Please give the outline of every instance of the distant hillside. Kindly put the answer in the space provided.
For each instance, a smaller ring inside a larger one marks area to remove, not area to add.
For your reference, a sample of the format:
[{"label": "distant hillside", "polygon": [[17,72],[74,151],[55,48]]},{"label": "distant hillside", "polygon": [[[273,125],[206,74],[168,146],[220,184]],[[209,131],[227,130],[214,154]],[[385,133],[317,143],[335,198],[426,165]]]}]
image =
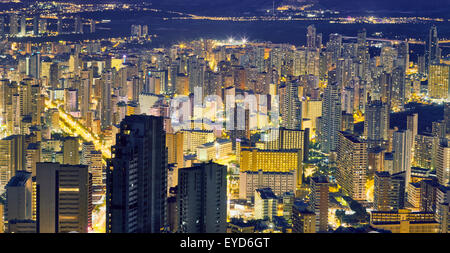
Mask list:
[{"label": "distant hillside", "polygon": [[[197,13],[207,15],[230,15],[258,11],[265,9],[272,8],[273,2],[272,0],[145,0],[152,3],[155,8],[160,8],[176,10]],[[279,0],[275,0],[275,3],[282,2]]]},{"label": "distant hillside", "polygon": [[324,7],[328,8],[351,11],[413,11],[417,12],[428,11],[447,11],[450,6],[450,1],[446,0],[319,0],[319,4]]}]

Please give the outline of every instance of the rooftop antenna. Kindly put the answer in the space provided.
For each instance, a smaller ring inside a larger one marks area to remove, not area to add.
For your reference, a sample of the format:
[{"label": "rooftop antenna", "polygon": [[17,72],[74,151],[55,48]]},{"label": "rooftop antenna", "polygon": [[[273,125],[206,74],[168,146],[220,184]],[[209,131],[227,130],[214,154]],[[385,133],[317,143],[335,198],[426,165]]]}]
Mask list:
[{"label": "rooftop antenna", "polygon": [[273,16],[275,16],[275,3],[274,5],[275,0],[273,0]]}]

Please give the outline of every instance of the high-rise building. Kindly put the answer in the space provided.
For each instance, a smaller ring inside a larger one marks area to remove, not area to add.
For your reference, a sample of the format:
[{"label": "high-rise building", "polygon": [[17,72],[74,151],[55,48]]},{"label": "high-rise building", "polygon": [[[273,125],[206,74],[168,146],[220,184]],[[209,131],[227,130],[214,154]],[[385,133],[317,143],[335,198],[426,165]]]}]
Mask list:
[{"label": "high-rise building", "polygon": [[413,149],[415,146],[415,140],[418,133],[418,113],[413,113],[415,114],[407,115],[407,127],[406,129],[411,131],[411,143]]},{"label": "high-rise building", "polygon": [[33,35],[35,36],[39,35],[39,25],[40,17],[37,15],[33,17]]},{"label": "high-rise building", "polygon": [[19,32],[19,22],[18,17],[16,13],[12,13],[10,16],[9,31],[10,35],[17,35]]},{"label": "high-rise building", "polygon": [[440,184],[446,186],[450,186],[450,148],[448,144],[449,143],[440,143],[437,148],[436,165],[436,173],[438,181]]},{"label": "high-rise building", "polygon": [[31,172],[33,177],[36,175],[36,163],[40,162],[41,160],[41,144],[42,143],[38,142],[36,144],[35,142],[28,144],[26,151],[26,171]]},{"label": "high-rise building", "polygon": [[337,151],[337,165],[338,171],[337,182],[342,188],[343,192],[347,194],[355,200],[366,200],[366,175],[368,168],[368,162],[367,143],[355,136],[347,132],[339,132],[339,143]]},{"label": "high-rise building", "polygon": [[89,200],[89,193],[90,189],[88,167],[84,165],[65,165],[57,163],[37,163],[36,180],[36,190],[37,228],[37,233],[64,233],[73,232],[88,233],[89,216],[88,209],[90,205]]},{"label": "high-rise building", "polygon": [[74,31],[75,33],[79,33],[82,34],[83,32],[83,23],[81,17],[77,15],[74,20]]},{"label": "high-rise building", "polygon": [[310,204],[310,208],[316,215],[316,232],[328,232],[328,219],[329,197],[329,183],[326,177],[315,177],[311,179],[311,187]]},{"label": "high-rise building", "polygon": [[444,119],[445,131],[445,135],[450,135],[450,102],[448,102],[444,104]]},{"label": "high-rise building", "polygon": [[18,171],[15,176],[11,178],[6,187],[6,199],[5,212],[4,216],[6,221],[21,220],[32,220],[32,180],[30,172],[22,171]]},{"label": "high-rise building", "polygon": [[302,150],[262,150],[254,148],[247,148],[245,149],[241,149],[240,154],[241,167],[240,168],[240,178],[239,185],[240,189],[239,194],[241,199],[252,199],[255,189],[260,188],[271,188],[274,193],[280,196],[286,192],[293,192],[301,186],[303,170],[302,163]]},{"label": "high-rise building", "polygon": [[430,67],[432,64],[439,63],[441,55],[441,52],[438,43],[438,38],[437,27],[433,25],[430,29],[429,32],[429,37],[426,46],[426,66],[427,73],[429,73]]},{"label": "high-rise building", "polygon": [[405,200],[404,198],[405,194],[405,190],[404,177],[405,173],[403,172],[397,174],[391,175],[386,170],[381,172],[375,172],[374,183],[374,210],[379,211],[383,211],[398,210],[403,208]]},{"label": "high-rise building", "polygon": [[182,132],[178,132],[174,133],[166,133],[166,143],[168,150],[168,164],[172,164],[176,163],[178,168],[179,168],[183,167],[184,159],[183,148],[184,140],[183,135],[185,134]]},{"label": "high-rise building", "polygon": [[323,98],[322,115],[321,119],[320,136],[321,150],[326,153],[329,153],[336,150],[338,145],[338,134],[341,129],[341,118],[342,116],[340,98],[339,94],[340,94],[339,83],[329,83],[325,89]]},{"label": "high-rise building", "polygon": [[95,33],[96,31],[96,21],[93,19],[92,18],[89,22],[90,28],[90,33]]},{"label": "high-rise building", "polygon": [[394,174],[406,171],[406,183],[408,184],[411,179],[411,159],[412,145],[411,140],[412,140],[411,136],[412,134],[410,130],[403,130],[394,132],[393,137],[393,170],[389,173]]},{"label": "high-rise building", "polygon": [[419,182],[420,186],[420,210],[424,212],[435,212],[437,208],[437,191],[440,185],[439,184],[437,178],[433,177],[429,178],[427,178],[422,180]]},{"label": "high-rise building", "polygon": [[277,216],[277,207],[278,199],[277,197],[270,188],[260,188],[255,190],[255,200],[254,215],[256,219],[267,220],[268,220],[272,221],[274,216]]},{"label": "high-rise building", "polygon": [[306,161],[309,153],[309,129],[303,130],[295,130],[283,128],[279,128],[277,129],[271,129],[267,131],[266,137],[264,140],[265,144],[263,148],[271,150],[288,150],[297,149],[303,151],[303,157]]},{"label": "high-rise building", "polygon": [[389,118],[389,109],[387,105],[378,100],[371,103],[366,107],[364,123],[364,127],[365,135],[367,138],[368,146],[369,148],[382,147],[384,142],[388,140]]},{"label": "high-rise building", "polygon": [[26,26],[27,28],[26,20],[26,16],[24,15],[23,14],[20,18],[20,34],[21,36],[25,36],[26,34]]},{"label": "high-rise building", "polygon": [[450,98],[449,81],[450,83],[450,65],[435,63],[430,65],[429,70],[428,92],[430,97],[436,99],[442,99],[446,100],[446,99]]},{"label": "high-rise building", "polygon": [[295,129],[299,130],[302,128],[302,124],[301,105],[298,93],[298,83],[292,82],[294,81],[290,81],[286,83],[286,84],[281,107],[282,119],[281,126],[290,129]]},{"label": "high-rise building", "polygon": [[399,67],[395,67],[392,71],[392,81],[391,83],[389,93],[390,91],[390,99],[389,103],[392,110],[397,111],[403,109],[407,99],[406,96],[406,87],[405,72],[405,68],[402,66],[397,66]]},{"label": "high-rise building", "polygon": [[0,142],[0,192],[3,193],[6,185],[9,181],[16,173],[16,171],[21,171],[26,169],[25,142],[25,136],[21,135],[13,135],[3,138]]},{"label": "high-rise building", "polygon": [[111,70],[107,70],[107,71],[103,73],[102,78],[100,83],[102,88],[101,93],[102,94],[101,99],[101,124],[102,128],[106,128],[110,126],[112,123],[112,100],[113,78],[113,74]]},{"label": "high-rise building", "polygon": [[307,28],[307,48],[310,49],[315,49],[316,47],[316,27],[315,29],[314,25],[309,25]]},{"label": "high-rise building", "polygon": [[66,164],[75,165],[80,164],[79,149],[79,143],[78,138],[74,137],[66,137],[63,141],[63,163]]},{"label": "high-rise building", "polygon": [[43,34],[47,33],[47,28],[48,22],[47,24],[47,19],[39,19],[38,30],[39,34]]},{"label": "high-rise building", "polygon": [[96,150],[94,144],[91,142],[84,142],[82,145],[82,150],[81,154],[80,163],[84,165],[88,165],[89,171],[92,175],[92,183],[93,187],[96,187],[103,186],[103,169],[102,154],[101,152]]},{"label": "high-rise building", "polygon": [[296,205],[294,204],[293,208],[292,221],[293,228],[292,231],[294,233],[316,233],[316,214],[313,212],[302,206]]},{"label": "high-rise building", "polygon": [[58,35],[62,34],[63,31],[62,28],[63,23],[62,18],[61,16],[58,16],[57,21],[57,33]]},{"label": "high-rise building", "polygon": [[5,18],[4,16],[0,16],[0,37],[6,36],[5,35],[5,29],[4,31],[5,23]]},{"label": "high-rise building", "polygon": [[167,155],[165,143],[165,133],[163,127],[163,118],[159,117],[143,115],[131,115],[124,118],[120,125],[120,131],[116,136],[116,143],[112,148],[112,159],[108,162],[107,175],[107,189],[106,208],[107,212],[106,231],[110,233],[158,233],[165,229],[167,222],[166,212],[167,188]]},{"label": "high-rise building", "polygon": [[415,138],[414,146],[413,159],[413,165],[418,167],[430,169],[434,169],[436,164],[436,154],[439,142],[439,138],[430,134],[417,134]]},{"label": "high-rise building", "polygon": [[[437,138],[440,140],[445,138],[446,136],[446,129],[445,122],[441,120],[442,121],[433,121],[432,124],[432,136]],[[449,118],[450,116],[450,115],[448,116]],[[445,112],[445,107],[444,110]],[[450,110],[450,107],[449,108]]]},{"label": "high-rise building", "polygon": [[196,164],[195,166],[187,168],[183,168],[179,170],[178,194],[177,192],[178,203],[179,223],[178,232],[187,233],[226,233],[227,203],[227,193],[226,166],[210,162],[208,163]]}]

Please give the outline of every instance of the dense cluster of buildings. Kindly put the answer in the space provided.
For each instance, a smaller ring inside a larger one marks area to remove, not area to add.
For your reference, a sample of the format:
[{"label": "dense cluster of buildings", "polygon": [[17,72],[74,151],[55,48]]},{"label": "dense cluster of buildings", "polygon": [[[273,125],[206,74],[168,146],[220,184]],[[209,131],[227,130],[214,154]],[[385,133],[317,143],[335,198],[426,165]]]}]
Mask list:
[{"label": "dense cluster of buildings", "polygon": [[[346,218],[336,217],[339,210],[352,211],[355,205],[343,205],[342,197],[363,207],[369,218],[358,223],[380,231],[403,232],[449,232],[450,134],[450,67],[443,59],[436,28],[432,26],[424,54],[411,61],[408,41],[397,43],[385,42],[378,54],[370,53],[365,29],[358,32],[356,41],[346,41],[341,34],[331,34],[326,44],[313,25],[307,28],[307,42],[305,46],[237,41],[196,40],[163,48],[144,48],[136,46],[139,41],[150,39],[148,25],[133,25],[130,38],[76,42],[13,42],[6,37],[0,44],[0,157],[1,231],[13,233],[30,232],[76,232],[141,233],[177,232],[186,233],[251,232],[257,231],[310,233],[334,231],[337,223],[357,226]],[[408,112],[406,104],[424,97],[444,108],[440,120],[429,122],[427,130],[418,127],[423,115]],[[26,16],[13,14],[8,19],[0,18],[0,33],[16,36],[29,34]],[[34,17],[32,31],[34,35],[47,33],[46,20]],[[393,126],[389,120],[394,112],[404,112],[406,127]],[[77,15],[73,21],[73,33],[84,33],[84,21]],[[57,18],[56,33],[63,33],[63,21]],[[95,21],[89,20],[90,32],[95,32]]]}]

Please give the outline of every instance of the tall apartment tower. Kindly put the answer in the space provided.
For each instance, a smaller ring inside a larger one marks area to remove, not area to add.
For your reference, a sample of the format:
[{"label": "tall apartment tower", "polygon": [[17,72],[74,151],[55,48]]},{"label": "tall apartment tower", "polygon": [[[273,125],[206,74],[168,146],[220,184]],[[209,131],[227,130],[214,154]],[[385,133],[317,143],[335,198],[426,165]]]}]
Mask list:
[{"label": "tall apartment tower", "polygon": [[386,170],[381,172],[375,172],[374,183],[374,209],[377,211],[385,211],[398,210],[404,208],[405,184],[404,182],[405,180],[404,176],[406,174],[403,172],[391,175]]},{"label": "tall apartment tower", "polygon": [[178,199],[179,225],[178,231],[184,233],[226,233],[227,203],[227,185],[226,176],[227,170],[225,166],[210,162],[196,165],[189,168],[183,168],[179,170]]},{"label": "tall apartment tower", "polygon": [[326,177],[315,177],[311,179],[311,191],[310,208],[316,215],[316,232],[328,232],[328,219],[329,197],[329,183]]},{"label": "tall apartment tower", "polygon": [[290,80],[286,85],[285,92],[282,103],[282,127],[289,129],[295,129],[300,130],[302,127],[302,114],[301,105],[298,94],[298,88],[299,90],[298,84]]},{"label": "tall apartment tower", "polygon": [[107,213],[106,228],[107,233],[158,233],[165,229],[167,222],[166,214],[167,186],[167,153],[165,143],[166,138],[163,127],[164,123],[162,117],[142,115],[131,115],[124,118],[120,125],[120,131],[116,136],[116,143],[112,148],[112,159],[108,162],[107,171],[107,188],[106,209]]},{"label": "tall apartment tower", "polygon": [[415,114],[407,115],[407,130],[410,130],[411,132],[411,144],[413,148],[414,146],[415,139],[418,134],[418,113],[413,113]]},{"label": "tall apartment tower", "polygon": [[427,72],[429,71],[429,67],[434,63],[439,63],[440,57],[440,49],[438,43],[438,38],[437,27],[433,25],[430,29],[429,32],[429,36],[426,47],[426,68]]},{"label": "tall apartment tower", "polygon": [[23,14],[20,18],[20,34],[21,36],[25,36],[26,34],[26,16],[24,15]]},{"label": "tall apartment tower", "polygon": [[307,27],[307,48],[312,49],[316,48],[316,29],[314,25],[311,25]]},{"label": "tall apartment tower", "polygon": [[321,147],[322,151],[326,153],[330,153],[332,151],[336,151],[338,144],[338,134],[341,128],[341,119],[342,115],[341,108],[339,83],[329,83],[325,89],[323,98],[322,117],[320,121],[321,123],[320,135]]},{"label": "tall apartment tower", "polygon": [[393,174],[401,172],[406,171],[406,183],[409,184],[411,177],[411,169],[412,137],[411,139],[412,132],[409,130],[398,131],[394,132],[393,137],[393,170],[389,173]]},{"label": "tall apartment tower", "polygon": [[450,102],[448,102],[444,104],[444,119],[445,131],[446,135],[450,135]]},{"label": "tall apartment tower", "polygon": [[32,220],[32,180],[30,172],[22,171],[18,171],[15,176],[11,178],[6,187],[6,195],[5,216],[4,214],[5,220],[9,221],[16,220]]},{"label": "tall apartment tower", "polygon": [[428,86],[428,94],[431,98],[447,100],[450,95],[449,89],[450,77],[450,65],[437,63],[433,63],[429,65]]},{"label": "tall apartment tower", "polygon": [[384,142],[388,140],[389,118],[389,109],[387,105],[382,103],[381,101],[377,100],[369,104],[366,108],[364,126],[365,135],[367,138],[369,148],[373,148],[382,146]]},{"label": "tall apartment tower", "polygon": [[63,163],[66,164],[75,165],[80,164],[79,147],[79,145],[78,138],[74,137],[66,137],[63,141]]},{"label": "tall apartment tower", "polygon": [[337,162],[338,172],[337,181],[339,185],[341,185],[343,192],[347,194],[355,200],[360,200],[362,201],[366,199],[366,174],[368,167],[368,160],[367,143],[348,132],[339,132],[339,142],[337,154]]},{"label": "tall apartment tower", "polygon": [[5,34],[5,29],[4,31],[5,23],[5,16],[0,16],[0,37],[3,37]]},{"label": "tall apartment tower", "polygon": [[440,143],[437,149],[436,164],[436,171],[437,177],[439,184],[446,186],[450,186],[450,171],[449,173],[450,167],[450,147],[448,143],[442,142],[444,143]]},{"label": "tall apartment tower", "polygon": [[25,135],[11,135],[0,140],[0,195],[4,192],[5,187],[11,178],[15,175],[17,171],[26,170],[26,158]]},{"label": "tall apartment tower", "polygon": [[107,71],[103,73],[102,78],[100,83],[102,88],[101,92],[102,96],[101,101],[101,124],[102,128],[106,128],[110,126],[112,123],[112,95],[111,95],[113,83],[113,73],[111,70],[107,70]]},{"label": "tall apartment tower", "polygon": [[17,35],[19,32],[19,22],[18,15],[14,13],[10,15],[9,30],[10,35]]},{"label": "tall apartment tower", "polygon": [[82,34],[83,32],[83,24],[82,20],[80,16],[76,16],[74,20],[74,32],[77,33]]},{"label": "tall apartment tower", "polygon": [[36,229],[38,233],[64,233],[73,232],[88,233],[89,215],[88,211],[90,206],[89,199],[89,194],[90,190],[89,179],[88,166],[84,165],[68,165],[56,163],[37,163],[36,168],[36,200],[37,222]]},{"label": "tall apartment tower", "polygon": [[58,16],[57,21],[57,33],[58,35],[62,34],[62,22],[63,24],[62,20],[62,17],[60,16]]}]

